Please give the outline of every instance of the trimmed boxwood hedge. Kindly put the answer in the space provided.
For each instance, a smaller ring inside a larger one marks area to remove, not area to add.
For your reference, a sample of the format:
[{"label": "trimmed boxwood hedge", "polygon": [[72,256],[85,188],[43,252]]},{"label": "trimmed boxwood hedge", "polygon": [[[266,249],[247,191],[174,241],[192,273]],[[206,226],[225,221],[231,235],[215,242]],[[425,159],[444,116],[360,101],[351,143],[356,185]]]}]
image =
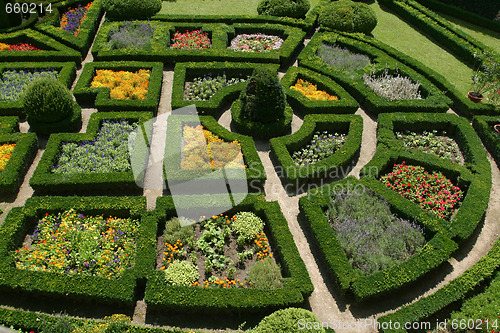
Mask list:
[{"label": "trimmed boxwood hedge", "polygon": [[[53,68],[59,71],[57,78],[61,83],[69,88],[71,88],[76,76],[76,64],[73,62],[7,62],[3,63],[0,63],[0,77],[4,71],[13,69],[18,70],[23,70],[21,69],[29,70]],[[2,101],[0,104],[0,115],[24,115],[22,100],[21,98],[16,101],[10,102]]]},{"label": "trimmed boxwood hedge", "polygon": [[31,120],[28,122],[30,126],[30,131],[37,133],[39,135],[43,135],[47,136],[54,133],[72,132],[79,131],[81,127],[82,123],[82,115],[81,108],[78,103],[74,102],[73,107],[72,113],[69,117],[57,122],[39,122],[35,120]]},{"label": "trimmed boxwood hedge", "polygon": [[[196,186],[199,191],[204,191],[205,185],[210,187],[210,184],[219,184],[225,177],[227,180],[244,181],[248,184],[248,191],[260,191],[262,188],[266,179],[266,173],[256,149],[254,141],[251,137],[231,132],[219,124],[213,117],[209,116],[177,115],[170,115],[168,119],[167,134],[167,143],[165,148],[164,169],[164,177],[167,179],[170,186],[174,185],[183,184],[186,186],[186,191],[198,191],[195,189],[187,189],[189,181],[196,180]],[[200,124],[205,128],[225,141],[231,142],[237,140],[241,145],[241,150],[246,167],[245,174],[245,179],[241,179],[241,173],[237,171],[232,174],[231,169],[217,170],[185,170],[181,169],[182,140],[183,130],[183,125],[188,125],[190,124],[196,126]],[[228,190],[224,186],[224,191]]]},{"label": "trimmed boxwood hedge", "polygon": [[[53,11],[50,15],[50,19],[46,19],[35,26],[34,29],[44,33],[50,36],[60,42],[69,46],[77,50],[85,57],[91,45],[98,28],[104,12],[101,6],[101,0],[78,0],[80,1],[73,2],[69,5],[64,3],[56,5],[52,7]],[[87,4],[92,1],[92,5],[88,10],[84,19],[81,24],[77,36],[60,29],[60,20],[63,14],[70,8],[74,8],[81,4],[83,6],[87,5]]]},{"label": "trimmed boxwood hedge", "polygon": [[[82,104],[94,104],[98,111],[148,111],[155,112],[157,111],[160,98],[163,76],[163,63],[154,62],[116,61],[118,62],[94,62],[85,64],[80,77],[75,86],[73,92],[77,101]],[[110,89],[106,88],[90,88],[91,83],[98,69],[107,69],[117,71],[137,71],[141,69],[147,69],[151,71],[150,80],[147,95],[144,100],[138,100],[114,99],[110,98]]]},{"label": "trimmed boxwood hedge", "polygon": [[[305,218],[305,224],[311,230],[321,258],[325,263],[329,273],[342,293],[352,293],[357,301],[362,301],[377,296],[382,296],[396,291],[400,288],[409,285],[445,262],[458,247],[446,234],[442,225],[436,219],[424,218],[416,209],[407,209],[406,199],[398,195],[390,195],[382,184],[377,184],[375,180],[365,179],[358,180],[352,176],[339,181],[329,184],[313,190],[299,200],[300,209]],[[362,272],[352,267],[334,231],[331,227],[324,213],[332,194],[337,190],[346,188],[356,191],[369,188],[379,195],[385,198],[391,206],[391,210],[402,218],[414,220],[424,228],[427,242],[421,251],[406,261],[370,275],[363,275]]]},{"label": "trimmed boxwood hedge", "polygon": [[493,126],[500,123],[500,117],[488,116],[475,116],[473,119],[473,126],[477,133],[480,137],[484,145],[488,150],[499,166],[500,164],[500,139],[499,135],[494,132]]},{"label": "trimmed boxwood hedge", "polygon": [[0,117],[0,134],[8,134],[12,133],[19,132],[19,118],[15,116],[2,116],[4,117]]},{"label": "trimmed boxwood hedge", "polygon": [[[0,262],[0,287],[27,295],[38,295],[56,302],[62,299],[80,301],[94,301],[108,303],[132,305],[135,297],[137,280],[145,278],[154,266],[157,218],[154,214],[146,213],[146,198],[142,197],[39,197],[29,198],[24,206],[13,208],[0,228],[0,256],[5,259]],[[98,215],[124,217],[142,220],[137,235],[136,257],[134,266],[125,270],[119,279],[109,279],[93,276],[86,276],[75,274],[63,274],[50,272],[23,270],[15,268],[15,257],[11,254],[22,245],[25,235],[32,232],[38,220],[45,214],[55,214],[72,208],[85,215]]]},{"label": "trimmed boxwood hedge", "polygon": [[57,165],[62,144],[66,142],[74,142],[76,143],[94,140],[104,120],[119,120],[124,119],[129,122],[138,122],[142,124],[152,118],[152,114],[147,112],[111,112],[107,113],[95,113],[91,115],[86,133],[60,133],[51,135],[47,144],[43,155],[34,173],[29,182],[31,187],[39,194],[75,194],[90,193],[94,194],[98,193],[102,194],[105,192],[138,194],[143,191],[136,183],[132,170],[125,172],[62,174],[55,174],[51,172],[53,166]]},{"label": "trimmed boxwood hedge", "polygon": [[[161,310],[195,310],[212,313],[217,312],[263,312],[280,308],[300,305],[314,290],[304,263],[300,256],[285,219],[277,202],[267,202],[263,195],[248,195],[242,202],[228,211],[220,213],[233,214],[239,211],[252,211],[264,220],[267,229],[266,233],[273,249],[274,256],[281,265],[284,279],[282,288],[270,290],[262,289],[232,288],[226,289],[177,286],[168,286],[164,280],[164,273],[159,270],[153,271],[148,277],[145,298],[149,308]],[[207,199],[202,196],[186,196],[182,203],[175,205],[171,197],[161,197],[157,199],[156,211],[159,215],[160,227],[162,229],[166,220],[176,215],[176,207],[197,209],[201,199],[204,207],[215,207],[220,206],[220,197],[216,195],[211,197],[213,204],[207,206]]]},{"label": "trimmed boxwood hedge", "polygon": [[[287,100],[294,109],[304,114],[323,113],[354,113],[360,107],[354,98],[349,95],[341,86],[331,79],[325,76],[307,69],[299,67],[290,67],[281,80],[287,95]],[[331,95],[337,96],[339,100],[329,101],[323,101],[311,100],[299,92],[289,88],[295,85],[298,79],[304,79],[316,85],[319,90],[325,91]]]},{"label": "trimmed boxwood hedge", "polygon": [[40,51],[2,51],[0,54],[0,62],[18,62],[23,61],[27,62],[32,61],[52,61],[65,62],[70,61],[75,62],[79,65],[82,60],[82,55],[77,51],[63,44],[40,32],[30,29],[23,30],[10,33],[0,34],[0,42],[9,44],[28,43],[42,50]]},{"label": "trimmed boxwood hedge", "polygon": [[[298,57],[300,67],[305,67],[331,77],[350,93],[358,102],[365,105],[368,110],[375,113],[400,112],[444,112],[448,110],[452,101],[426,78],[406,65],[399,63],[384,52],[362,41],[334,33],[316,33],[308,44]],[[318,49],[323,43],[334,44],[347,48],[353,51],[368,55],[372,60],[376,72],[379,73],[387,67],[392,72],[397,68],[399,73],[405,76],[409,76],[414,82],[421,82],[420,90],[423,94],[423,99],[419,100],[399,100],[391,101],[378,95],[366,86],[362,78],[363,74],[369,74],[372,68],[366,68],[357,70],[354,74],[341,72],[334,69],[323,62],[316,54]]]},{"label": "trimmed boxwood hedge", "polygon": [[483,257],[461,275],[431,295],[420,299],[412,304],[404,306],[394,313],[388,314],[377,319],[378,323],[382,327],[381,332],[386,333],[401,333],[408,332],[405,328],[405,323],[423,322],[433,315],[452,306],[458,302],[462,302],[467,296],[475,292],[477,288],[493,278],[496,272],[500,272],[500,241],[496,241],[488,254]]},{"label": "trimmed boxwood hedge", "polygon": [[209,115],[216,117],[221,114],[221,106],[227,102],[236,99],[240,93],[246,86],[246,82],[235,84],[222,88],[207,101],[192,101],[184,99],[185,83],[192,80],[193,78],[203,76],[208,74],[219,75],[226,74],[228,78],[246,76],[250,76],[255,68],[264,68],[272,72],[276,72],[280,67],[276,64],[260,64],[224,62],[223,63],[211,62],[190,62],[188,63],[176,63],[174,71],[174,78],[172,92],[172,100],[171,104],[173,110],[194,104],[199,113]]},{"label": "trimmed boxwood hedge", "polygon": [[[316,179],[332,179],[337,178],[348,165],[354,160],[360,149],[363,129],[363,120],[361,116],[357,115],[329,115],[316,114],[305,116],[304,121],[300,129],[291,135],[270,139],[271,155],[282,168],[282,176],[290,183],[298,185],[299,181],[304,181]],[[338,132],[348,134],[345,144],[333,155],[319,162],[306,166],[298,167],[292,159],[291,155],[302,148],[309,143],[314,135],[318,131]]]},{"label": "trimmed boxwood hedge", "polygon": [[[159,61],[170,64],[179,62],[198,61],[224,61],[247,62],[261,62],[287,64],[296,53],[305,37],[306,33],[300,29],[277,24],[253,23],[237,23],[230,25],[215,23],[188,23],[172,22],[150,21],[156,28],[152,42],[151,50],[134,49],[118,50],[113,50],[107,45],[111,28],[120,26],[124,22],[105,22],[100,29],[92,48],[92,55],[99,61],[122,60]],[[237,52],[227,48],[232,38],[241,33],[258,33],[278,35],[285,40],[279,50],[267,52]],[[200,29],[209,33],[212,44],[210,49],[194,50],[172,49],[170,43],[172,35],[177,31]]]}]

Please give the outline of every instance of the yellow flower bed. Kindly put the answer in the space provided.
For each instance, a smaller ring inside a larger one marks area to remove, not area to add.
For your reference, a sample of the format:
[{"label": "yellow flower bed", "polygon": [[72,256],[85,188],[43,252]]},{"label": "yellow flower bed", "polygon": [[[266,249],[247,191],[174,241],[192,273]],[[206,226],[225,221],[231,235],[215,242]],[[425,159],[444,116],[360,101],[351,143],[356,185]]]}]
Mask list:
[{"label": "yellow flower bed", "polygon": [[115,99],[141,100],[146,99],[151,71],[149,70],[141,69],[135,73],[126,71],[100,70],[96,70],[96,74],[91,84],[91,88],[96,88],[105,87],[111,89],[110,94],[110,98]]},{"label": "yellow flower bed", "polygon": [[338,100],[338,96],[331,95],[324,91],[317,89],[317,86],[308,81],[302,79],[298,79],[295,85],[289,88],[300,92],[311,100],[326,101],[334,100]]},{"label": "yellow flower bed", "polygon": [[4,170],[4,169],[12,154],[12,152],[15,146],[15,144],[4,144],[0,146],[0,171]]}]

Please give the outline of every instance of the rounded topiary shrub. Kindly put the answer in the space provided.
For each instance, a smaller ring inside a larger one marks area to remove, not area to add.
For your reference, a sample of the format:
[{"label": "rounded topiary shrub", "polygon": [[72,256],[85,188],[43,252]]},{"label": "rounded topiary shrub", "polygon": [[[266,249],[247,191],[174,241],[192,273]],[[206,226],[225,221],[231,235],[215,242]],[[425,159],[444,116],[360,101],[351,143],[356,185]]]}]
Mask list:
[{"label": "rounded topiary shrub", "polygon": [[319,24],[325,28],[350,32],[361,32],[369,35],[377,25],[377,18],[375,12],[367,4],[348,0],[340,0],[328,4],[323,7],[319,14]]},{"label": "rounded topiary shrub", "polygon": [[112,19],[116,20],[129,19],[145,19],[151,17],[160,11],[162,7],[162,0],[103,0],[103,7],[106,12],[106,17]]},{"label": "rounded topiary shrub", "polygon": [[263,0],[258,4],[257,10],[260,15],[283,16],[295,18],[304,18],[310,8],[310,4],[309,0]]},{"label": "rounded topiary shrub", "polygon": [[[308,310],[297,308],[289,308],[285,309],[279,310],[264,318],[261,321],[254,331],[254,333],[266,333],[270,332],[279,333],[301,333],[305,332],[310,333],[325,333],[325,330],[321,328],[321,324],[319,321],[318,317]],[[313,328],[306,328],[311,327]]]},{"label": "rounded topiary shrub", "polygon": [[199,274],[198,269],[194,264],[188,261],[178,261],[176,260],[168,266],[165,272],[165,279],[167,283],[173,285],[188,286],[192,283],[196,282],[199,278]]},{"label": "rounded topiary shrub", "polygon": [[238,235],[237,241],[240,245],[250,241],[256,237],[255,234],[259,234],[263,232],[264,224],[261,218],[252,212],[240,212],[234,215],[234,221],[232,222],[231,227]]}]

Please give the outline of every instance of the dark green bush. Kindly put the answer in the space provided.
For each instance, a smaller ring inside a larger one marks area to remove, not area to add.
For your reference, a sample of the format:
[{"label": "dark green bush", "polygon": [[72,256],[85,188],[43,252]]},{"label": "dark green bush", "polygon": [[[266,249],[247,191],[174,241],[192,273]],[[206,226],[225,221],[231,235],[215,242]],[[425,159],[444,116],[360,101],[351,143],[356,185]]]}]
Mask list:
[{"label": "dark green bush", "polygon": [[107,18],[114,19],[144,19],[149,18],[154,15],[161,10],[162,4],[162,0],[103,0],[103,6],[106,12]]},{"label": "dark green bush", "polygon": [[240,98],[243,104],[243,117],[262,123],[272,123],[284,118],[285,113],[286,101],[285,93],[283,87],[275,73],[261,69],[256,69],[249,80],[247,87],[241,94]]},{"label": "dark green bush", "polygon": [[260,15],[282,16],[297,18],[304,18],[306,14],[310,9],[310,5],[309,0],[263,0],[258,4],[257,10]]},{"label": "dark green bush", "polygon": [[254,263],[250,269],[248,274],[248,278],[252,284],[252,287],[258,289],[274,289],[281,288],[283,284],[283,280],[280,268],[273,259],[269,258],[268,259],[260,260]]},{"label": "dark green bush", "polygon": [[319,21],[320,25],[326,28],[350,32],[361,32],[366,34],[370,34],[377,24],[377,18],[374,11],[364,3],[355,2],[348,0],[341,0],[339,1],[333,2],[323,7],[319,16]]},{"label": "dark green bush", "polygon": [[43,78],[35,81],[29,85],[26,91],[23,102],[24,109],[27,115],[28,122],[32,121],[46,123],[52,123],[61,121],[71,116],[73,110],[74,102],[71,94],[67,88],[61,83],[58,80],[50,78]]},{"label": "dark green bush", "polygon": [[[293,333],[297,332],[322,333],[326,332],[321,327],[318,317],[308,310],[297,308],[286,308],[288,309],[279,310],[264,318],[255,329],[255,333],[267,333],[271,332],[278,333]],[[317,328],[308,329],[304,327],[301,327],[301,323],[308,323],[312,326],[320,326]],[[317,325],[312,324],[316,321]]]}]

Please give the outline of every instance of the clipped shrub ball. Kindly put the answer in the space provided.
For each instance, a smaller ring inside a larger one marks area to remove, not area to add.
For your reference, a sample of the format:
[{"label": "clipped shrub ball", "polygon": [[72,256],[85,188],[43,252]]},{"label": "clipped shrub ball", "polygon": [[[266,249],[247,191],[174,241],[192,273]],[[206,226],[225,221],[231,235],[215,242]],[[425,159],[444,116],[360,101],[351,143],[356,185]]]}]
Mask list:
[{"label": "clipped shrub ball", "polygon": [[165,271],[165,280],[168,284],[172,285],[183,286],[188,286],[192,283],[196,282],[199,278],[199,274],[198,269],[195,265],[188,261],[180,261],[176,260],[169,265]]},{"label": "clipped shrub ball", "polygon": [[304,18],[310,8],[310,4],[309,0],[263,0],[258,4],[257,10],[260,15],[283,16],[295,18]]},{"label": "clipped shrub ball", "polygon": [[319,14],[319,24],[325,28],[349,32],[361,32],[369,35],[377,25],[377,18],[375,12],[367,4],[359,2],[355,2],[348,0],[340,0],[328,4],[323,7]]},{"label": "clipped shrub ball", "polygon": [[73,112],[74,103],[71,92],[61,83],[57,79],[51,78],[42,78],[31,83],[27,88],[23,100],[23,106],[26,113],[28,122],[54,123],[59,122],[71,116]]},{"label": "clipped shrub ball", "polygon": [[[264,318],[261,321],[254,331],[254,333],[267,333],[271,332],[276,333],[325,333],[325,330],[321,326],[318,317],[308,310],[297,308],[288,308],[286,309],[279,310]],[[309,326],[313,328],[300,327],[300,323],[309,323]]]},{"label": "clipped shrub ball", "polygon": [[258,234],[263,232],[264,223],[261,218],[252,212],[240,212],[234,215],[234,220],[231,225],[231,227],[238,235],[237,243],[241,245],[255,238],[257,233]]},{"label": "clipped shrub ball", "polygon": [[281,288],[283,284],[283,280],[280,268],[273,259],[267,257],[266,259],[255,262],[250,269],[248,274],[248,278],[251,283],[253,288],[260,289],[276,289]]},{"label": "clipped shrub ball", "polygon": [[106,17],[112,19],[116,20],[135,19],[145,19],[149,18],[153,16],[161,10],[162,6],[162,0],[103,0],[103,7],[106,12]]}]

